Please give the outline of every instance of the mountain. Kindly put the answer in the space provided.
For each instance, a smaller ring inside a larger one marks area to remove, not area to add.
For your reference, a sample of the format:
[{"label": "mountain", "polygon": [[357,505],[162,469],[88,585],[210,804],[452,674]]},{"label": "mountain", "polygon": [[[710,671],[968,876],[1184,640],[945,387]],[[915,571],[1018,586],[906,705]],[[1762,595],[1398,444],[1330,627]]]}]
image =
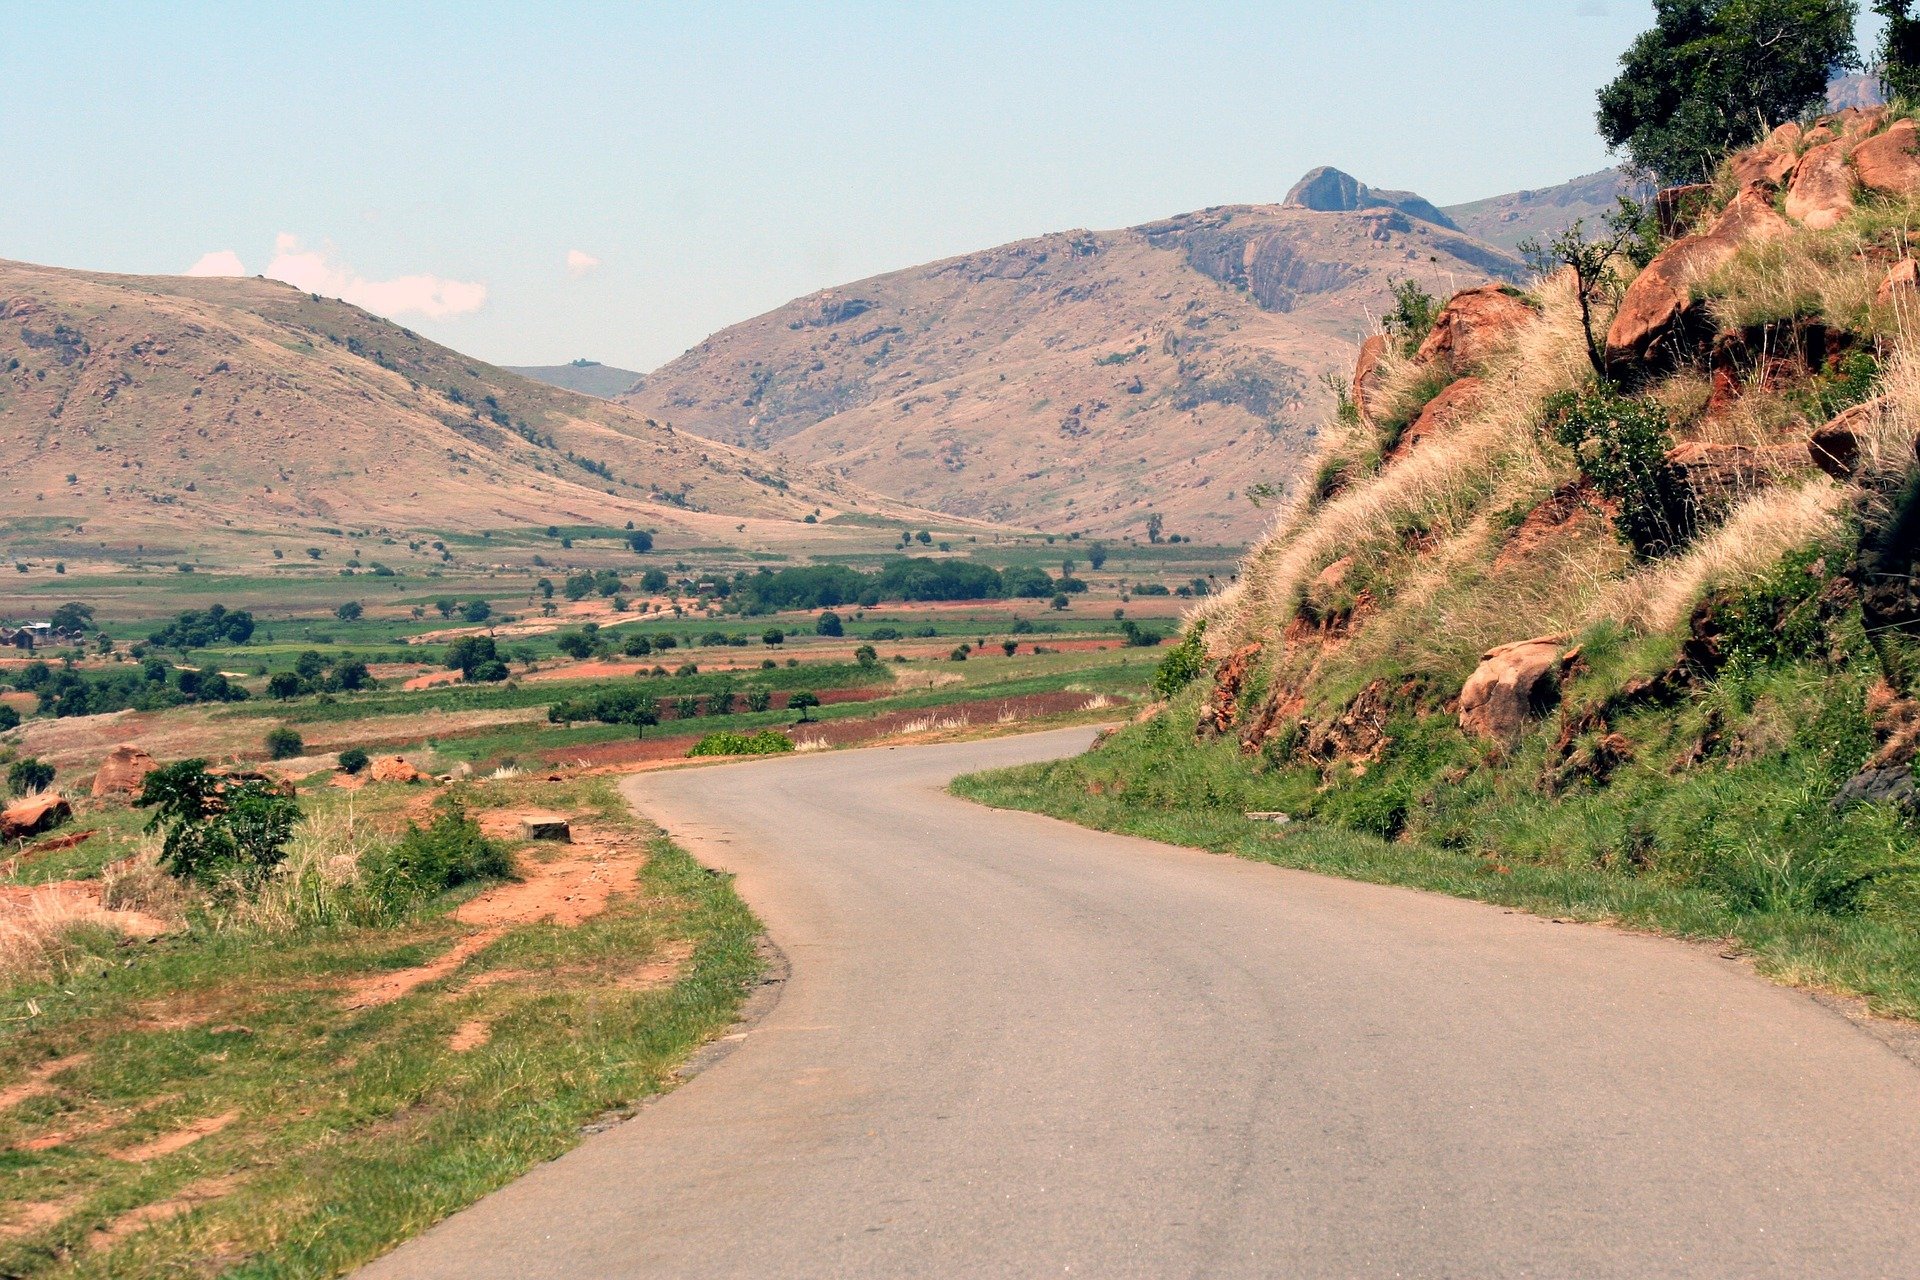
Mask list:
[{"label": "mountain", "polygon": [[274,547],[368,532],[394,538],[401,548],[440,535],[555,524],[641,525],[725,542],[740,519],[796,523],[812,512],[897,510],[831,477],[681,433],[629,408],[556,389],[468,358],[353,306],[264,279],[118,276],[0,261],[0,527],[11,553],[204,554],[220,559],[263,560]]},{"label": "mountain", "polygon": [[1468,234],[1512,252],[1526,239],[1548,240],[1579,219],[1597,231],[1604,229],[1604,218],[1616,210],[1618,197],[1625,196],[1643,200],[1652,193],[1646,185],[1632,181],[1620,168],[1610,168],[1551,187],[1519,192],[1446,208],[1442,212]]},{"label": "mountain", "polygon": [[579,358],[567,364],[546,366],[502,366],[507,371],[554,387],[604,399],[611,399],[637,387],[645,379],[642,373]]},{"label": "mountain", "polygon": [[[1247,497],[1289,484],[1304,468],[1330,396],[1320,374],[1349,364],[1354,346],[1392,304],[1391,283],[1407,277],[1440,294],[1491,279],[1518,280],[1524,269],[1508,252],[1453,229],[1443,215],[1421,216],[1389,204],[1321,209],[1295,204],[1222,206],[1117,231],[1065,231],[820,291],[718,333],[655,372],[619,402],[679,428],[825,468],[864,486],[949,513],[1053,530],[1140,535],[1153,515],[1166,531],[1209,541],[1249,541],[1268,519]],[[1349,204],[1367,189],[1350,179]]]},{"label": "mountain", "polygon": [[1413,192],[1373,189],[1342,171],[1331,167],[1322,167],[1309,172],[1289,192],[1283,201],[1285,205],[1327,212],[1345,212],[1376,208],[1392,208],[1424,221],[1452,230],[1461,229],[1443,211]]}]

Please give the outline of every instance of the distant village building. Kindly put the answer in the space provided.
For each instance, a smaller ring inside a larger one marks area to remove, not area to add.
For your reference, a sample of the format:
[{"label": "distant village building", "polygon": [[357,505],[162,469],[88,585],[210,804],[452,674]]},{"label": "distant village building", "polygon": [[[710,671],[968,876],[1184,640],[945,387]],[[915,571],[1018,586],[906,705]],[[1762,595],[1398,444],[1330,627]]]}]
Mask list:
[{"label": "distant village building", "polygon": [[32,652],[36,649],[66,647],[82,644],[85,639],[84,632],[57,630],[48,622],[28,622],[17,626],[0,625],[0,649],[10,648]]}]

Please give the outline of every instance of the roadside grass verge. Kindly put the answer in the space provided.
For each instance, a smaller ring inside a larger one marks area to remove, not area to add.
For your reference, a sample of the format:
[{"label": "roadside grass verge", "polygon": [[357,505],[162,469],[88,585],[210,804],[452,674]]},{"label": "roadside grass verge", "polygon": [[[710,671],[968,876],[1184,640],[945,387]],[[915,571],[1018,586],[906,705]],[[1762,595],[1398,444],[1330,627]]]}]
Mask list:
[{"label": "roadside grass verge", "polygon": [[1920,934],[1898,915],[1839,915],[1789,907],[1754,907],[1747,898],[1700,883],[1573,860],[1526,859],[1479,849],[1455,849],[1407,836],[1393,840],[1308,820],[1277,825],[1244,817],[1246,812],[1293,808],[1307,799],[1294,779],[1255,776],[1230,743],[1201,746],[1162,741],[1175,731],[1155,723],[1121,732],[1081,757],[965,776],[951,784],[955,794],[995,807],[1039,813],[1092,828],[1347,878],[1450,894],[1557,918],[1606,923],[1688,939],[1734,943],[1767,976],[1785,983],[1864,998],[1878,1014],[1920,1018]]},{"label": "roadside grass verge", "polygon": [[[457,892],[393,927],[309,926],[274,932],[197,915],[188,931],[144,945],[99,931],[69,940],[75,949],[56,980],[23,982],[0,994],[0,1275],[131,1278],[216,1273],[327,1277],[359,1265],[579,1141],[583,1125],[668,1088],[691,1051],[729,1025],[758,970],[757,925],[730,885],[631,813],[603,778],[552,784],[517,780],[462,788],[473,813],[531,805],[573,813],[601,841],[617,884],[604,910],[570,925],[540,919],[487,932],[451,914],[474,891]],[[353,802],[396,819],[418,807],[418,788],[367,788]],[[451,955],[457,963],[388,999],[368,998],[371,984]],[[570,846],[529,845],[518,854],[527,869],[570,856]]]}]

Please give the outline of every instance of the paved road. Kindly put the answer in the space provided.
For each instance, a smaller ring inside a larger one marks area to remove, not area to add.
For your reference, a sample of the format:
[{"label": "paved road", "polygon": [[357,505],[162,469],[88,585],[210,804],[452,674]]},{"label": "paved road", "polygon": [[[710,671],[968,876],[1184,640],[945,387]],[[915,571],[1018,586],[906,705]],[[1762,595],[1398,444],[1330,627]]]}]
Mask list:
[{"label": "paved road", "polygon": [[1348,883],[977,808],[942,794],[954,773],[1077,751],[1084,731],[962,745],[819,755],[632,779],[628,792],[708,861],[728,868],[793,963],[782,999],[731,1054],[653,1107],[452,1219],[365,1273],[375,1277],[1592,1276],[1912,1276],[1920,1274],[1920,1070],[1834,1012],[1701,949],[1406,891]]}]

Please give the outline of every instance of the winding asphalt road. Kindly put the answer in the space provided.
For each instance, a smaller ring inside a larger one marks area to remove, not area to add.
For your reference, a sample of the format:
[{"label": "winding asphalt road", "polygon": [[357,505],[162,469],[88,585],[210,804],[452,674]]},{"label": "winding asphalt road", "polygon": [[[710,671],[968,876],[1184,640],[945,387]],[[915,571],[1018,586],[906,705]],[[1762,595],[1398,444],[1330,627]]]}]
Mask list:
[{"label": "winding asphalt road", "polygon": [[978,808],[942,792],[959,772],[1067,754],[1088,740],[1076,731],[972,744],[828,754],[636,777],[627,793],[710,864],[727,868],[792,963],[783,996],[729,1054],[680,1089],[370,1266],[367,1277],[1600,1276],[1855,1277],[1920,1275],[1920,1071],[1884,1041],[1802,994],[1770,985],[1707,949],[1541,919],[1437,896],[1324,878]]}]

